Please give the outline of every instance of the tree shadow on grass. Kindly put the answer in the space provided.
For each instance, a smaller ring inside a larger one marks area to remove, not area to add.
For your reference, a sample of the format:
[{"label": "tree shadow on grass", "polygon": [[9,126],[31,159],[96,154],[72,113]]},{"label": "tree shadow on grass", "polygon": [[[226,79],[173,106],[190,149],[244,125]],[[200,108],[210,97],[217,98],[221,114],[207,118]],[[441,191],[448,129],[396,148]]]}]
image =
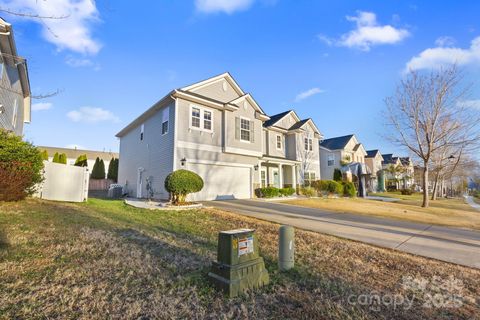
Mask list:
[{"label": "tree shadow on grass", "polygon": [[8,238],[5,232],[5,231],[0,229],[0,250],[6,250],[10,245]]}]

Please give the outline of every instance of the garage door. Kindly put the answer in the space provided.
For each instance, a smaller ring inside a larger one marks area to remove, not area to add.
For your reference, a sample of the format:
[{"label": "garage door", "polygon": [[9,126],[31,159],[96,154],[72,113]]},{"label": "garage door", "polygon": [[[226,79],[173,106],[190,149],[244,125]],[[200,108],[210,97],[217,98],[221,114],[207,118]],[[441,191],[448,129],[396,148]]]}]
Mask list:
[{"label": "garage door", "polygon": [[190,196],[191,201],[210,200],[241,199],[251,198],[251,168],[201,164],[188,164],[188,170],[194,171],[202,177],[204,181],[204,186],[203,190]]}]

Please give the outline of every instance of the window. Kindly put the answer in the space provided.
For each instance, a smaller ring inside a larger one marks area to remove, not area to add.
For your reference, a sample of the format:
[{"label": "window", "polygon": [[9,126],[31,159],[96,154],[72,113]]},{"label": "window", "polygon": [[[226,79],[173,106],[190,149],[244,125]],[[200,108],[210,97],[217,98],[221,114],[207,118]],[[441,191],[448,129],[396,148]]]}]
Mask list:
[{"label": "window", "polygon": [[192,107],[191,118],[191,126],[196,128],[200,128],[200,122],[201,124],[200,117],[200,109],[196,107]]},{"label": "window", "polygon": [[240,118],[240,140],[245,141],[249,141],[250,143],[250,122],[248,119]]},{"label": "window", "polygon": [[141,127],[140,136],[140,140],[143,141],[144,137],[144,124],[142,124]]},{"label": "window", "polygon": [[204,129],[209,131],[212,130],[212,115],[211,111],[207,111],[205,109],[203,113],[204,117]]},{"label": "window", "polygon": [[261,170],[261,185],[262,187],[266,187],[267,186],[266,181],[266,170]]},{"label": "window", "polygon": [[282,148],[282,137],[281,135],[277,135],[276,138],[276,148],[279,150],[283,149]]},{"label": "window", "polygon": [[305,150],[310,151],[314,150],[313,149],[313,140],[310,138],[306,138],[304,139],[305,145]]},{"label": "window", "polygon": [[168,126],[169,120],[169,109],[168,107],[164,109],[162,115],[162,135],[166,134],[168,133],[168,129],[169,125]]},{"label": "window", "polygon": [[310,186],[315,180],[315,172],[305,172],[304,177],[304,183],[306,186]]},{"label": "window", "polygon": [[333,154],[329,154],[327,157],[327,166],[334,166],[335,164],[335,158]]},{"label": "window", "polygon": [[18,108],[17,99],[15,99],[14,102],[13,112],[12,125],[13,128],[16,128],[17,120]]}]

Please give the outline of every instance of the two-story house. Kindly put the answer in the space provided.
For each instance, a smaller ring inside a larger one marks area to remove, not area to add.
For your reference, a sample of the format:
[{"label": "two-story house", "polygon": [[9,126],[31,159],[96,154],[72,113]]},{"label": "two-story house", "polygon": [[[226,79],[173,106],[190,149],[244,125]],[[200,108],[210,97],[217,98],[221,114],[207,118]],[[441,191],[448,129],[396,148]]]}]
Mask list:
[{"label": "two-story house", "polygon": [[383,161],[382,162],[382,167],[385,174],[385,182],[387,190],[396,189],[400,189],[401,187],[400,183],[403,173],[403,169],[404,169],[399,157],[396,157],[391,154],[382,154]]},{"label": "two-story house", "polygon": [[12,26],[4,20],[0,18],[0,110],[0,128],[13,132],[18,135],[22,136],[24,123],[29,123],[31,120],[31,97],[26,60],[18,55],[14,39]]},{"label": "two-story house", "polygon": [[370,192],[381,192],[385,191],[385,175],[383,169],[382,163],[384,159],[383,158],[379,150],[370,150],[366,151],[367,155],[365,157],[365,163],[371,172],[371,176],[370,180],[368,184],[368,188]]},{"label": "two-story house", "polygon": [[365,164],[365,157],[367,154],[364,147],[357,139],[354,134],[344,136],[326,139],[321,142],[319,150],[320,156],[320,174],[323,180],[333,180],[334,170],[339,169],[344,166],[354,162],[362,164]]},{"label": "two-story house", "polygon": [[[172,91],[119,132],[117,136],[120,140],[119,183],[123,183],[131,196],[145,197],[152,191],[155,198],[168,199],[170,194],[164,189],[164,180],[170,172],[180,169],[192,170],[204,179],[204,187],[201,191],[190,196],[191,201],[233,198],[250,198],[254,196],[254,189],[262,185],[274,185],[279,187],[302,183],[306,171],[308,179],[318,176],[318,159],[315,155],[320,133],[311,119],[301,121],[295,113],[290,111],[273,117],[268,116],[249,93],[245,93],[229,73],[224,74]],[[301,156],[311,154],[305,162]]]},{"label": "two-story house", "polygon": [[402,182],[403,188],[408,188],[412,187],[415,182],[414,164],[410,157],[399,157],[400,161],[403,167]]}]

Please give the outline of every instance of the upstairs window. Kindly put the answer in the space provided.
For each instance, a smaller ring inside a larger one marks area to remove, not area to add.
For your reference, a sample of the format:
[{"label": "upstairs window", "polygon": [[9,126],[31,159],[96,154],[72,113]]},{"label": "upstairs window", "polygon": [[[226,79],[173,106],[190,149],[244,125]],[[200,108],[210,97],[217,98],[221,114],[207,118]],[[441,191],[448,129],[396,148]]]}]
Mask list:
[{"label": "upstairs window", "polygon": [[279,150],[283,149],[282,148],[282,137],[281,135],[277,135],[276,138],[276,148]]},{"label": "upstairs window", "polygon": [[201,112],[200,114],[200,109],[196,107],[192,107],[191,118],[191,126],[196,128],[200,128],[200,122],[201,124],[200,118]]},{"label": "upstairs window", "polygon": [[203,114],[204,116],[204,129],[209,131],[212,130],[212,115],[211,111],[204,110]]},{"label": "upstairs window", "polygon": [[168,133],[169,125],[169,109],[168,107],[164,109],[162,115],[162,135],[166,134]]},{"label": "upstairs window", "polygon": [[141,125],[140,136],[140,140],[143,141],[144,137],[144,124]]},{"label": "upstairs window", "polygon": [[18,107],[17,99],[14,100],[13,115],[12,122],[12,126],[15,130],[17,123]]},{"label": "upstairs window", "polygon": [[240,140],[250,142],[250,137],[251,131],[250,133],[251,128],[250,127],[250,122],[248,119],[240,118]]},{"label": "upstairs window", "polygon": [[306,151],[312,151],[313,149],[313,140],[310,138],[305,138],[304,141],[305,145],[304,147]]},{"label": "upstairs window", "polygon": [[327,157],[327,166],[334,166],[335,164],[335,158],[333,154],[329,154]]}]

